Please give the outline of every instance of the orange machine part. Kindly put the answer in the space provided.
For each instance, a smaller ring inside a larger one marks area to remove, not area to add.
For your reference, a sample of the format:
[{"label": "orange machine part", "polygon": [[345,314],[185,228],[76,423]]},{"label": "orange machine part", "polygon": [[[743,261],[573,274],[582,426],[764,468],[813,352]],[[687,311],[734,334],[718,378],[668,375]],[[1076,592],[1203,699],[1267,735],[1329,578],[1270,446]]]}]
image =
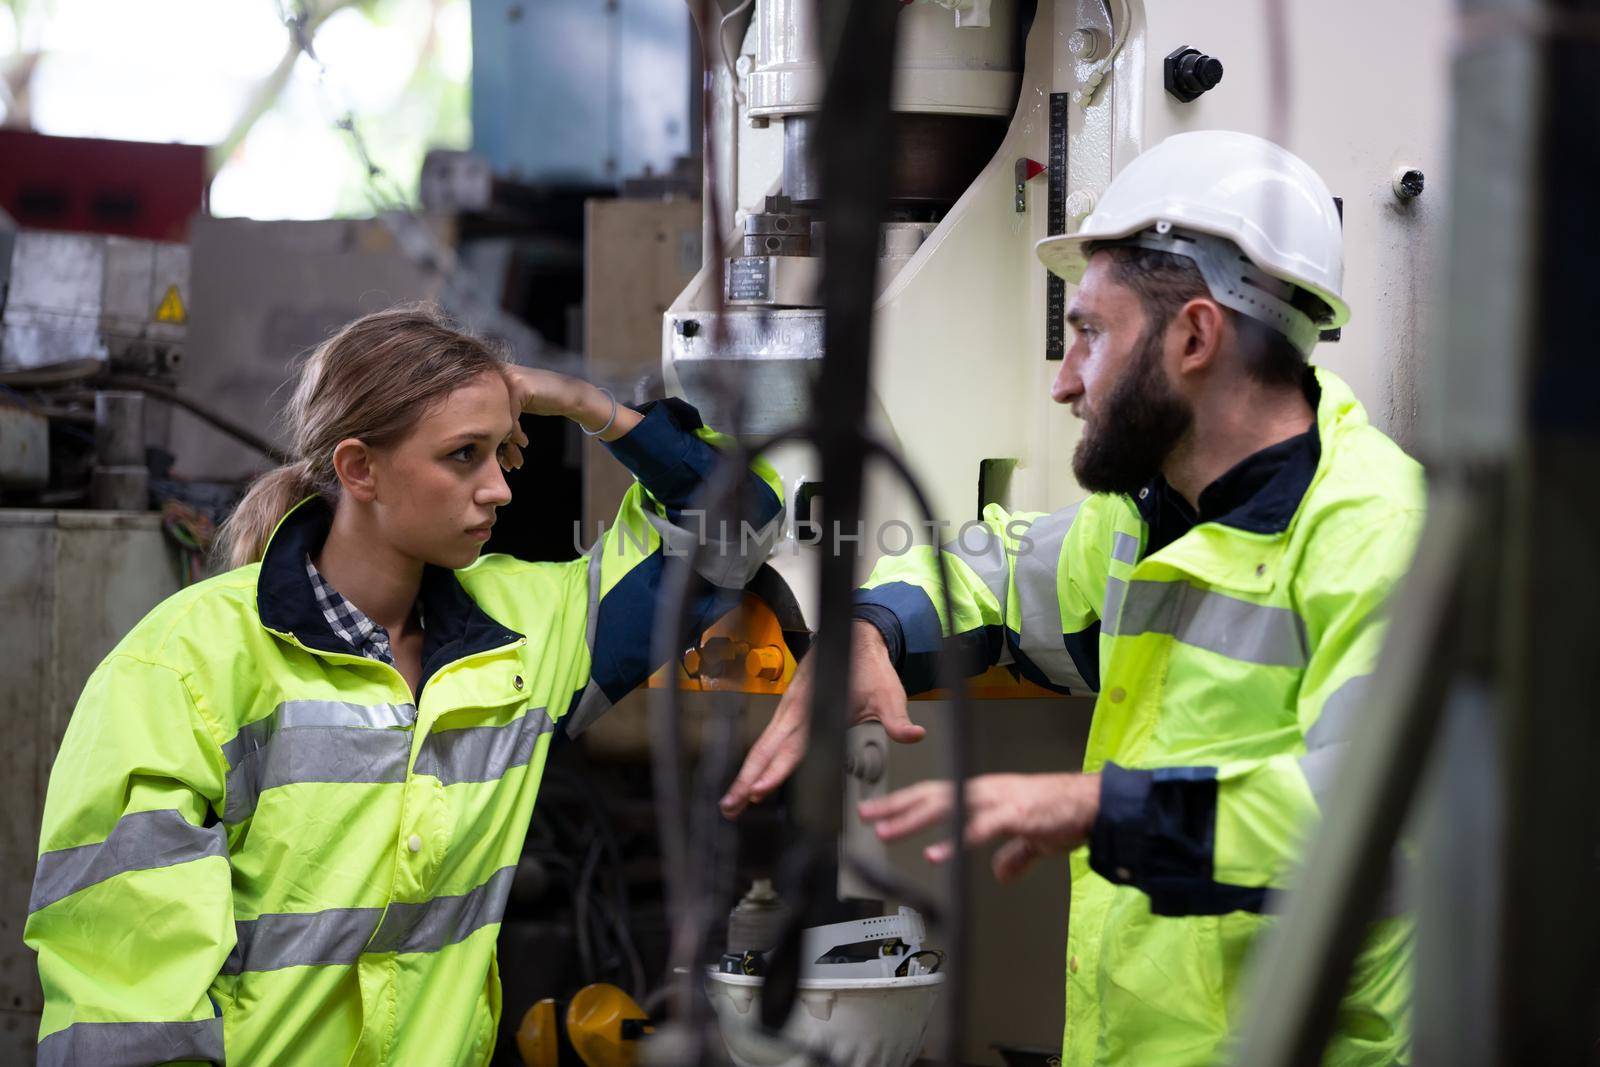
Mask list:
[{"label": "orange machine part", "polygon": [[694,647],[685,651],[676,664],[665,664],[649,678],[648,686],[657,689],[674,683],[685,690],[780,694],[793,674],[796,664],[786,645],[779,620],[763,600],[748,592],[742,594],[740,604],[708,628]]},{"label": "orange machine part", "polygon": [[[741,603],[702,634],[699,642],[680,656],[677,664],[665,664],[647,681],[650,688],[662,688],[674,683],[685,690],[782,694],[797,666],[785,643],[779,620],[763,600],[747,592],[741,595]],[[973,699],[1023,699],[1059,697],[1057,693],[1017,677],[1003,667],[994,667],[968,682]],[[949,691],[938,689],[913,697],[920,700],[949,699]]]}]

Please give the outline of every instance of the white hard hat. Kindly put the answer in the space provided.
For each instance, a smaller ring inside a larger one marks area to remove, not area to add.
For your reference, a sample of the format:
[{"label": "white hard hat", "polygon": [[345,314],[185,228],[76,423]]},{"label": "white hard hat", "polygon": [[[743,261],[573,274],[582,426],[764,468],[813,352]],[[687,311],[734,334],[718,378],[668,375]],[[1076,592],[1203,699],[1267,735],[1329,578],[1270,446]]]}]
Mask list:
[{"label": "white hard hat", "polygon": [[[1284,331],[1304,353],[1315,343],[1317,331],[1348,323],[1351,312],[1342,298],[1342,225],[1332,194],[1317,173],[1299,157],[1263,138],[1237,131],[1196,131],[1173,135],[1133,159],[1111,182],[1096,207],[1075,233],[1044,238],[1035,247],[1040,260],[1053,272],[1074,283],[1080,280],[1087,263],[1084,247],[1091,242],[1110,241],[1160,249],[1193,258],[1217,301]],[[1328,305],[1332,314],[1317,322],[1287,303],[1291,293],[1251,275],[1225,245],[1208,237],[1230,241],[1261,273],[1312,293]]]}]

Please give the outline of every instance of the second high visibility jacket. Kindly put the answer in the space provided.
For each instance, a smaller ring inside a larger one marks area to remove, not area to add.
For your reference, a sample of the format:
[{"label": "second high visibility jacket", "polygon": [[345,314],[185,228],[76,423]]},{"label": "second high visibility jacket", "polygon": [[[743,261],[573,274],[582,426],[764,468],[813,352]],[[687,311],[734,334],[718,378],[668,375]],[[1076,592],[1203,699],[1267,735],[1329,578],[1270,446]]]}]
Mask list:
[{"label": "second high visibility jacket", "polygon": [[[203,1062],[240,1065],[480,1065],[489,1062],[501,1008],[495,941],[554,731],[579,729],[647,676],[664,541],[699,536],[685,509],[716,461],[715,436],[686,404],[664,400],[610,450],[636,474],[616,523],[583,559],[538,564],[490,554],[459,573],[428,567],[419,598],[425,633],[423,681],[416,699],[394,666],[354,654],[322,617],[303,563],[326,538],[331,510],[316,499],[299,505],[276,529],[262,561],[190,587],[157,606],[103,661],[85,687],[51,774],[25,941],[37,951],[45,999],[37,1061],[45,1067]],[[709,624],[761,563],[765,536],[711,549],[700,569],[709,582],[694,591],[696,623]],[[748,478],[744,517],[766,535],[781,523],[778,481],[760,463]]]},{"label": "second high visibility jacket", "polygon": [[[975,655],[977,668],[1007,662],[1032,680],[1061,692],[1098,692],[1083,769],[1101,774],[1101,811],[1088,846],[1070,855],[1071,893],[1064,1064],[1154,1067],[1212,1064],[1224,1057],[1246,960],[1264,926],[1270,891],[1287,888],[1347,741],[1361,725],[1364,689],[1383,642],[1385,600],[1410,563],[1424,514],[1424,483],[1420,467],[1374,427],[1346,385],[1321,369],[1308,386],[1317,421],[1306,440],[1258,458],[1248,474],[1259,485],[1247,505],[1192,525],[1162,544],[1163,482],[1129,497],[1098,494],[1053,514],[1009,513],[995,506],[947,547],[954,617],[946,620],[932,549],[881,560],[859,597],[858,615],[881,625],[909,692],[932,688],[936,653],[951,640]],[[1339,1065],[1388,1065],[1407,1056],[1410,922],[1395,915],[1375,922],[1356,965],[1325,1062]]]}]

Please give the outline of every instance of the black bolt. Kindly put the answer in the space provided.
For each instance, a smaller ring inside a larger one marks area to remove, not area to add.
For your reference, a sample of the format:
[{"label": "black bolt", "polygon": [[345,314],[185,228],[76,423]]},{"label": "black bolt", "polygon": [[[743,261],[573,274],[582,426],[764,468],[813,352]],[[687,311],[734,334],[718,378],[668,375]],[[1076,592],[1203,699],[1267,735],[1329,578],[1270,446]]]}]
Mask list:
[{"label": "black bolt", "polygon": [[699,324],[697,320],[683,320],[678,323],[678,330],[679,334],[686,338],[691,338],[697,335],[699,331]]},{"label": "black bolt", "polygon": [[1399,176],[1395,187],[1396,195],[1403,200],[1411,200],[1420,196],[1424,189],[1424,173],[1417,169],[1407,169]]},{"label": "black bolt", "polygon": [[1164,60],[1164,84],[1167,92],[1181,102],[1190,102],[1220,83],[1224,70],[1222,63],[1217,59],[1188,46],[1182,46],[1170,53]]}]

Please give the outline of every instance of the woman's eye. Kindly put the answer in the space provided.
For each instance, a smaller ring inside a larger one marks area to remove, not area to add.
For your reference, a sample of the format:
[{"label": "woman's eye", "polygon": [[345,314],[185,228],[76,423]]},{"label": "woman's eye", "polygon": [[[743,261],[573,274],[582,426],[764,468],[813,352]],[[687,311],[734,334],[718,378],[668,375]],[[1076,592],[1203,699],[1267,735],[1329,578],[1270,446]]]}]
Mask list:
[{"label": "woman's eye", "polygon": [[473,459],[476,449],[475,445],[467,444],[450,453],[450,458],[465,462],[469,462]]}]

